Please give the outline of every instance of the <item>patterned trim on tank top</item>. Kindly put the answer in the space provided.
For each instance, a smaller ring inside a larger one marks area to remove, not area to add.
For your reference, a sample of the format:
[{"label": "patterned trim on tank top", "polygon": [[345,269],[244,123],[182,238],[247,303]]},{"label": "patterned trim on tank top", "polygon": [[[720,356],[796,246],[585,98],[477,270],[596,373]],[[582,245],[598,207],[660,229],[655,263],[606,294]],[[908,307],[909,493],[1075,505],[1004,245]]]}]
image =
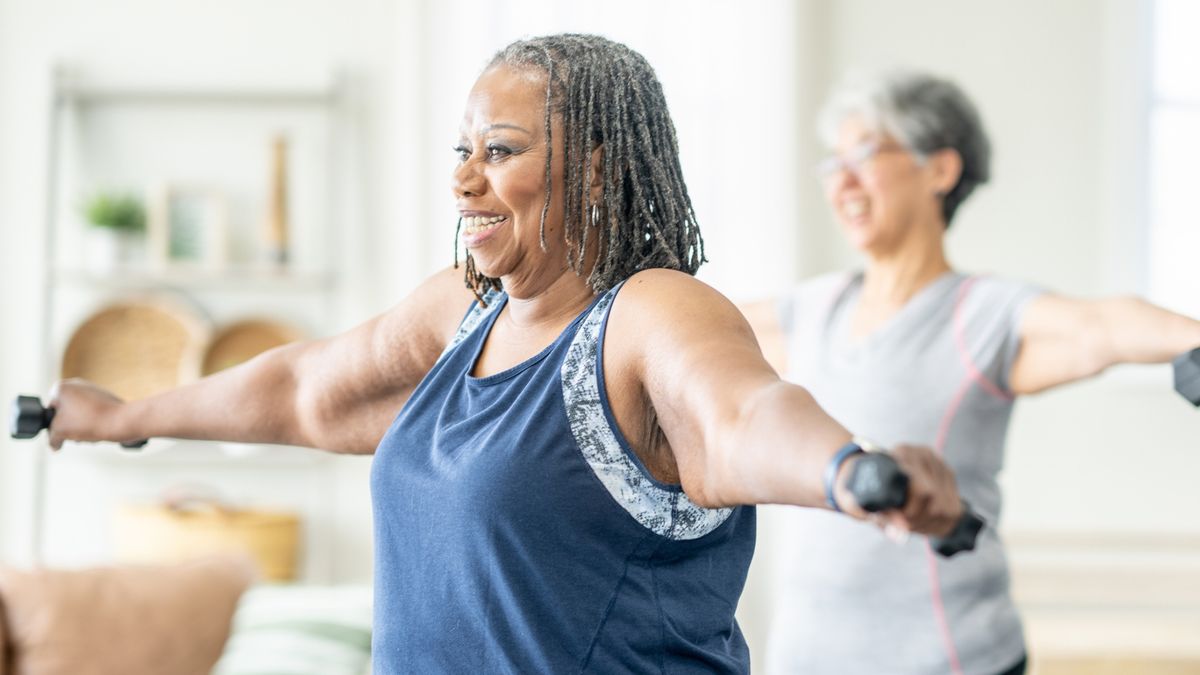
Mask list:
[{"label": "patterned trim on tank top", "polygon": [[615,500],[638,522],[658,535],[674,540],[694,540],[713,531],[731,515],[733,508],[707,509],[694,505],[682,491],[665,489],[652,482],[625,452],[607,419],[600,398],[597,368],[600,331],[608,309],[620,285],[603,296],[582,323],[568,350],[561,369],[564,401],[571,430],[584,457],[597,477]]},{"label": "patterned trim on tank top", "polygon": [[477,302],[473,303],[470,310],[463,320],[451,341],[439,356],[439,360],[459,344],[498,306],[502,291],[493,289],[485,293],[483,298],[487,306],[485,308]]}]

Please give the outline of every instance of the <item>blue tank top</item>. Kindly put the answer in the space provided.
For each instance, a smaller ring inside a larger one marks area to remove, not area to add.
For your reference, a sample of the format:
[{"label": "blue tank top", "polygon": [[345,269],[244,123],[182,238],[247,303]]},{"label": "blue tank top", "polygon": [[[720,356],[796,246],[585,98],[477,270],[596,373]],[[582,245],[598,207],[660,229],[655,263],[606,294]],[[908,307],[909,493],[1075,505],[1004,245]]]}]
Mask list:
[{"label": "blue tank top", "polygon": [[542,352],[508,370],[481,378],[470,375],[487,336],[508,297],[498,292],[473,305],[452,342],[413,394],[379,444],[371,472],[376,551],[373,667],[376,675],[455,673],[748,673],[750,656],[734,615],[755,545],[754,508],[703,509],[690,502],[679,486],[657,482],[636,457],[615,424],[603,381],[602,347],[607,315],[619,286],[600,296]]}]

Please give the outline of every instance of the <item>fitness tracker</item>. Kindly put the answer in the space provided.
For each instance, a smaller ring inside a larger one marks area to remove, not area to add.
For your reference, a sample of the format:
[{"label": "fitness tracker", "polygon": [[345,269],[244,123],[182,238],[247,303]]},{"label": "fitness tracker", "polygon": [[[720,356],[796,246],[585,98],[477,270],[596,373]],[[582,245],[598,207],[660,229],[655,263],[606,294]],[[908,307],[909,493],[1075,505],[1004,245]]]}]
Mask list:
[{"label": "fitness tracker", "polygon": [[835,486],[838,473],[841,466],[849,456],[865,453],[865,449],[856,439],[852,439],[838,450],[828,463],[824,475],[824,481],[826,500],[828,506],[837,512],[842,512],[835,498]]}]

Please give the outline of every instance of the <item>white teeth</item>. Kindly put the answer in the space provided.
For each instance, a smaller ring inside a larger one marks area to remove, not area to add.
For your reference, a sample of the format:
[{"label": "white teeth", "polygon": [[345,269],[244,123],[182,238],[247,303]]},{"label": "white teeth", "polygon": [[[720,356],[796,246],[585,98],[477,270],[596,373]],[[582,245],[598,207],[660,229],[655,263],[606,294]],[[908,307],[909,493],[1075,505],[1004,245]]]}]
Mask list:
[{"label": "white teeth", "polygon": [[848,217],[857,217],[866,213],[867,207],[865,201],[861,200],[851,200],[843,203],[843,210]]},{"label": "white teeth", "polygon": [[468,235],[474,235],[492,229],[500,223],[505,220],[505,216],[495,216],[489,217],[474,216],[463,218],[463,232]]}]

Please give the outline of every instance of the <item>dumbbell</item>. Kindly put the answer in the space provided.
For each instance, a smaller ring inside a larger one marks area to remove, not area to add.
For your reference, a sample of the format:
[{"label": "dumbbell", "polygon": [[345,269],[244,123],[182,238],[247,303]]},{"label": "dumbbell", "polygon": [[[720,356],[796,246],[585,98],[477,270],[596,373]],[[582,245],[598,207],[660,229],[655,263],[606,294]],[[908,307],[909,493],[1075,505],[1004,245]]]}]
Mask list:
[{"label": "dumbbell", "polygon": [[1200,407],[1200,346],[1177,357],[1173,360],[1174,382],[1174,387],[1176,391],[1195,406]]},{"label": "dumbbell", "polygon": [[[15,439],[31,439],[44,429],[49,429],[55,416],[55,409],[43,406],[38,397],[21,395],[12,402],[9,428],[11,437]],[[122,448],[133,449],[139,449],[147,443],[146,439],[121,443]]]},{"label": "dumbbell", "polygon": [[[902,508],[907,501],[909,480],[894,458],[882,452],[868,452],[853,464],[848,478],[847,487],[864,511],[873,512]],[[936,552],[943,556],[948,557],[960,552],[974,550],[977,535],[985,525],[985,520],[972,511],[968,503],[963,500],[963,515],[950,533],[942,538],[930,537],[930,544]]]}]

